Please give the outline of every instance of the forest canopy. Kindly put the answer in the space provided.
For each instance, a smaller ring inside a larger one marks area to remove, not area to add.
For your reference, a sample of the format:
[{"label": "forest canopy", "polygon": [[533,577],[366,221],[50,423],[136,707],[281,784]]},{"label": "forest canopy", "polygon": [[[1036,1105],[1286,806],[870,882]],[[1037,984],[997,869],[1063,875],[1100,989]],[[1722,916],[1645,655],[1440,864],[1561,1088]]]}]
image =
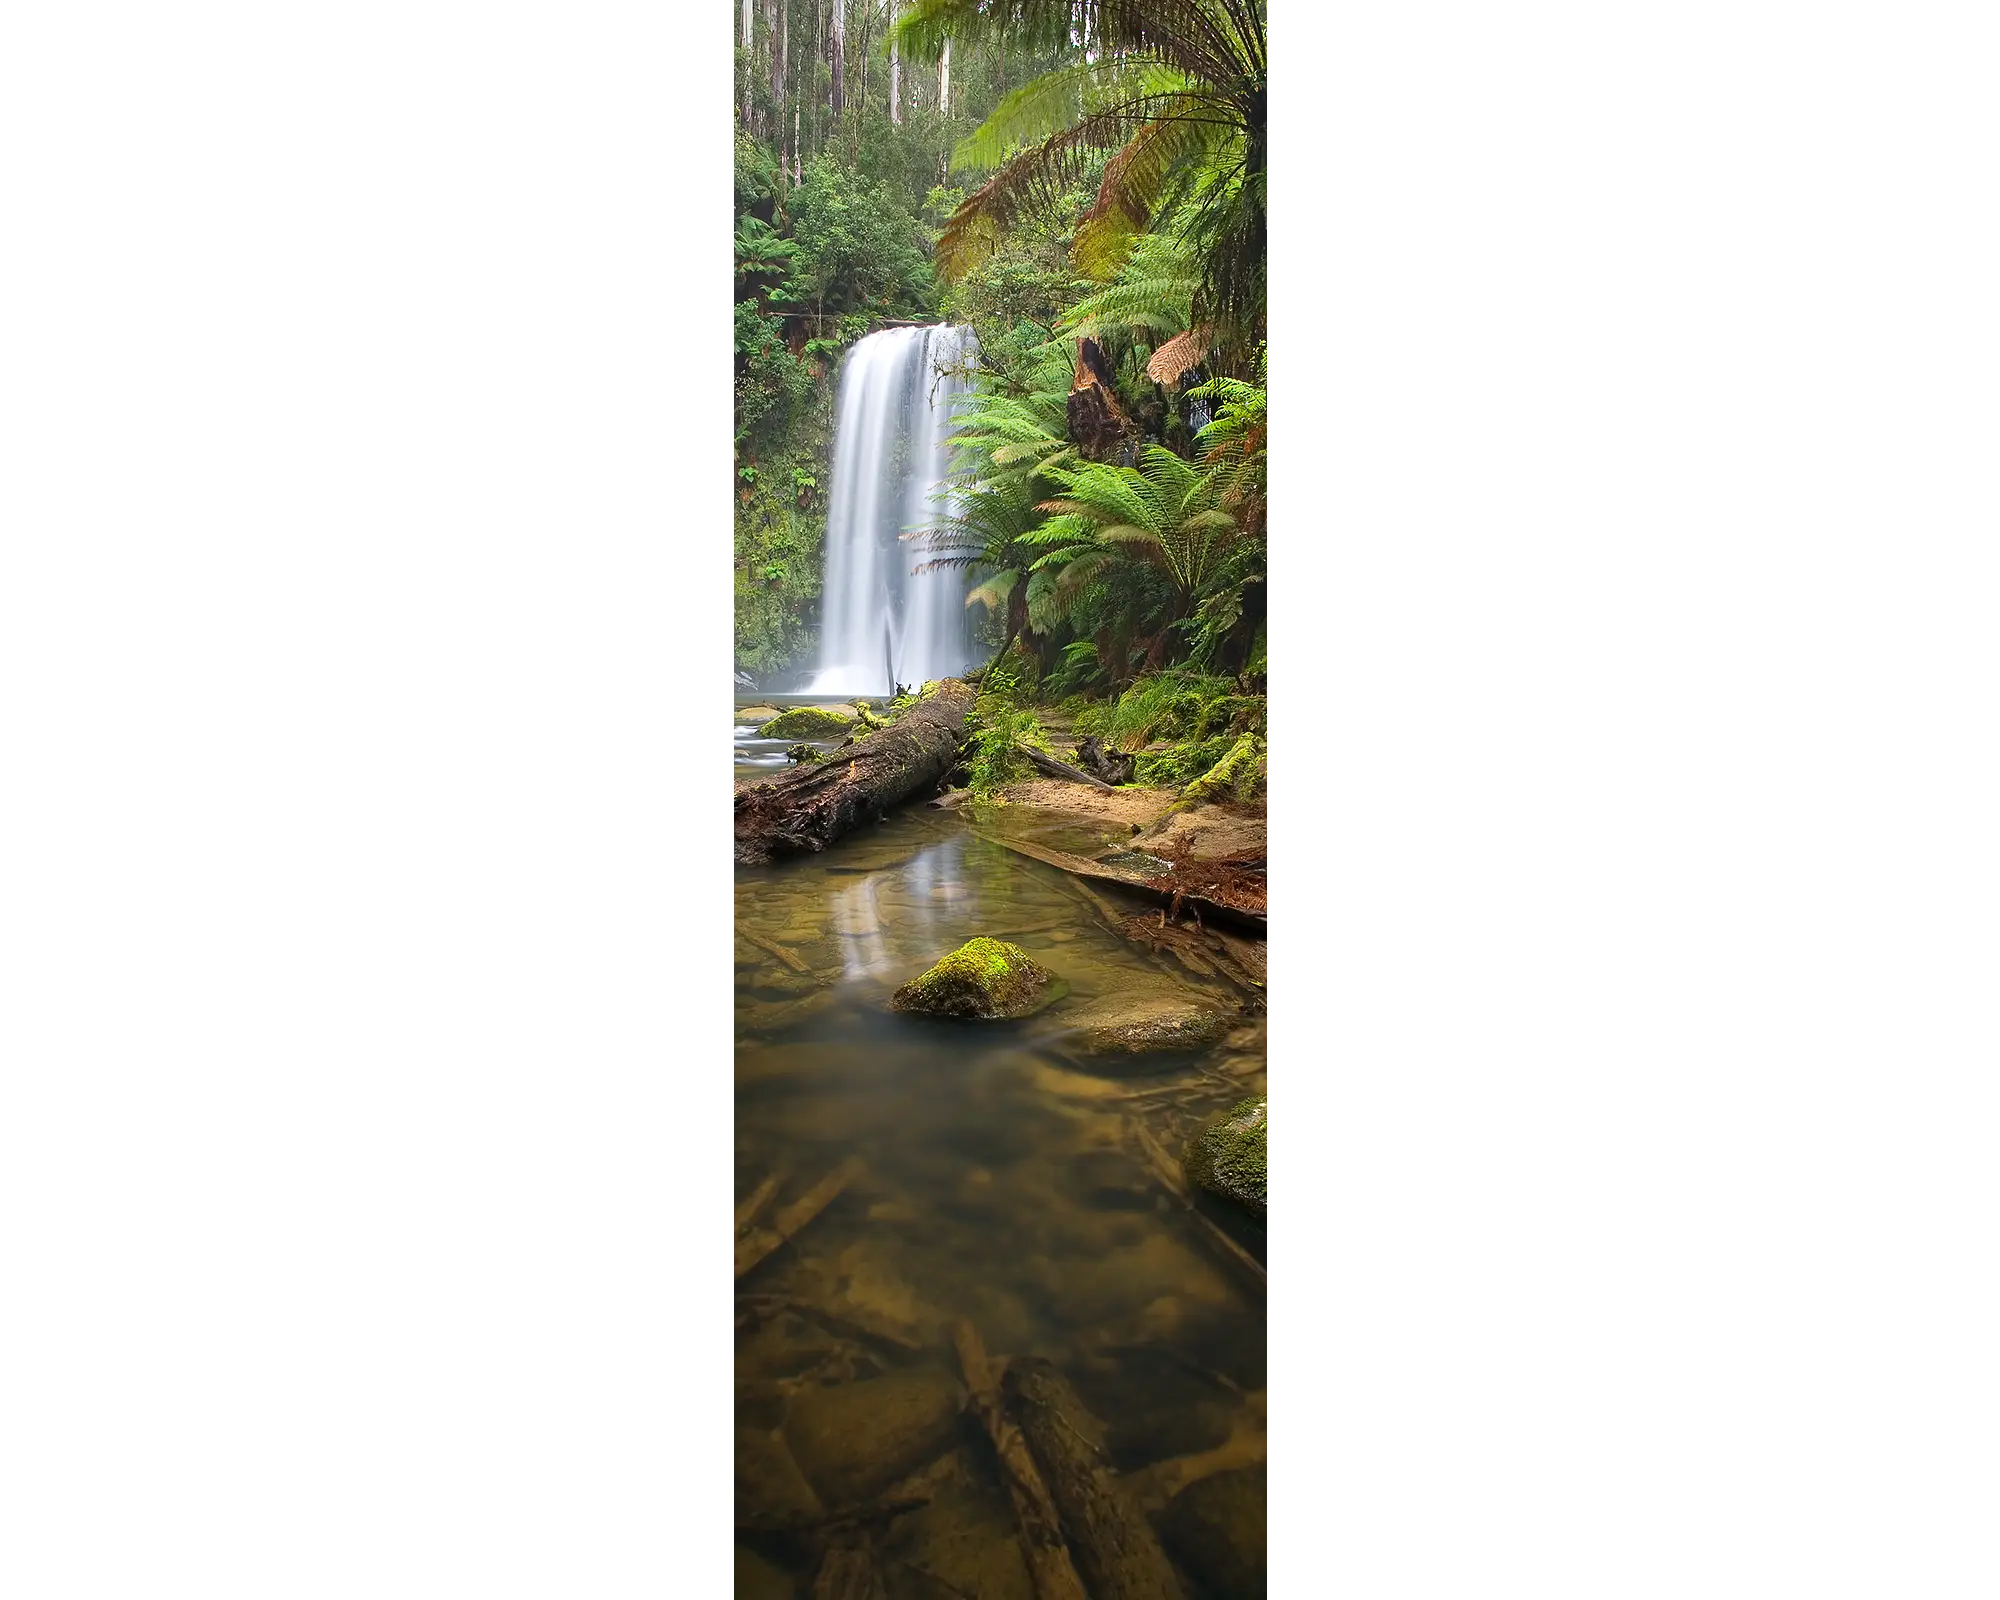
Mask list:
[{"label": "forest canopy", "polygon": [[736,0],[735,302],[736,650],[738,670],[779,675],[809,662],[817,620],[833,395],[841,352],[883,325],[950,320],[973,328],[980,356],[953,422],[954,482],[911,561],[962,568],[985,641],[1050,690],[1116,691],[1160,670],[1261,676],[1264,555],[1265,35],[1260,0]]}]

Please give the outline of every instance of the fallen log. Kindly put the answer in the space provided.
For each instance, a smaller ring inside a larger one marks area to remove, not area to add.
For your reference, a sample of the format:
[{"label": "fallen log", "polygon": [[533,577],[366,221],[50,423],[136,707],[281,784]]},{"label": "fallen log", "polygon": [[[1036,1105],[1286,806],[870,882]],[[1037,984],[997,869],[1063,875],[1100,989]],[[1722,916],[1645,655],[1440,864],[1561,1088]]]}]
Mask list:
[{"label": "fallen log", "polygon": [[1038,1600],[1088,1600],[1062,1536],[1058,1513],[1019,1429],[1007,1420],[982,1342],[970,1322],[960,1321],[953,1326],[953,1337],[972,1410],[985,1429],[999,1460],[1019,1531],[1019,1542]]},{"label": "fallen log", "polygon": [[1077,740],[1076,753],[1078,764],[1113,785],[1131,784],[1136,772],[1136,757],[1130,753],[1107,751],[1094,736],[1087,735]]},{"label": "fallen log", "polygon": [[1053,777],[1086,784],[1101,791],[1112,792],[1114,786],[1089,773],[1025,744],[1017,743],[1015,749],[1038,769]]},{"label": "fallen log", "polygon": [[737,931],[747,942],[780,960],[795,972],[806,973],[810,971],[808,965],[792,951],[747,929],[739,927]]},{"label": "fallen log", "polygon": [[735,1215],[735,1233],[740,1238],[750,1226],[776,1192],[780,1184],[782,1175],[774,1173],[762,1180],[745,1200],[738,1205]]},{"label": "fallen log", "polygon": [[1041,1358],[1020,1358],[1010,1362],[1003,1383],[1007,1416],[1021,1429],[1054,1502],[1072,1557],[1092,1600],[1184,1600],[1184,1592],[1150,1524],[1128,1498],[1083,1428],[1093,1425],[1070,1385],[1053,1364]]},{"label": "fallen log", "polygon": [[821,851],[855,827],[931,787],[946,775],[956,758],[975,695],[971,685],[952,678],[940,683],[889,725],[816,762],[799,766],[768,782],[737,790],[735,798],[735,860],[744,865],[765,864],[783,855]]},{"label": "fallen log", "polygon": [[1265,912],[1227,904],[1176,886],[1170,877],[1149,878],[1137,870],[1108,865],[1066,852],[981,830],[981,837],[1006,849],[1056,867],[1080,879],[1109,884],[1141,894],[1166,907],[1178,899],[1180,908],[1194,908],[1212,919],[1236,925],[1261,936],[1268,930]]}]

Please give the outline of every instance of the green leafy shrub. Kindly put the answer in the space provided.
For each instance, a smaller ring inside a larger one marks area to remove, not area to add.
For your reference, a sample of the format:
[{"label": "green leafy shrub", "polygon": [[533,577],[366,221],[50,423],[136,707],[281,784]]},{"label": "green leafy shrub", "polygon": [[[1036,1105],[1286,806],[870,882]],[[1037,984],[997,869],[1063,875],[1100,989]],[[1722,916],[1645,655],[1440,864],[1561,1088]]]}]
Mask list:
[{"label": "green leafy shrub", "polygon": [[975,799],[990,800],[1009,782],[1032,773],[1032,768],[1016,747],[1022,743],[1049,754],[1054,754],[1048,734],[1033,711],[1017,704],[1008,694],[990,689],[980,694],[968,722],[969,735],[966,757],[970,789]]}]

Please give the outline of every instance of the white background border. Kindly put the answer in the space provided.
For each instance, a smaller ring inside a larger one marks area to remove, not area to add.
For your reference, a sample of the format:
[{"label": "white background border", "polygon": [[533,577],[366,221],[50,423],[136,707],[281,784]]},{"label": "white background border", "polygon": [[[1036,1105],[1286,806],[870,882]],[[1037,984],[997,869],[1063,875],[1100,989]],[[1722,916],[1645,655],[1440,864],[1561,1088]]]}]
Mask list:
[{"label": "white background border", "polygon": [[[522,12],[421,0],[310,11],[241,5],[15,7],[0,38],[0,750],[0,1282],[0,1588],[23,1595],[717,1595],[727,1592],[725,789],[704,799],[698,708],[727,651],[726,13],[596,4]],[[1996,120],[1990,7],[1315,7],[1279,0],[1273,22],[1274,552],[1277,1188],[1272,1325],[1274,1591],[1283,1595],[1986,1594],[1995,1586],[1994,1168]]]}]

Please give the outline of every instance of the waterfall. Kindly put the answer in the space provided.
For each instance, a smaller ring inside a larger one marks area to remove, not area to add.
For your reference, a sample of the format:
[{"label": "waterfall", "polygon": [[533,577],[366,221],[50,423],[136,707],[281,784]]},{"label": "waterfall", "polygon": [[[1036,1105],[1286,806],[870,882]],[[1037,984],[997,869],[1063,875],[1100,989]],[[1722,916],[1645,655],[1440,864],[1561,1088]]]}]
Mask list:
[{"label": "waterfall", "polygon": [[964,377],[938,369],[964,367],[977,352],[970,329],[933,326],[884,330],[861,339],[847,355],[839,378],[827,529],[819,669],[809,687],[812,694],[878,694],[965,672],[973,655],[965,612],[965,574],[957,568],[917,574],[910,569],[931,558],[921,542],[900,538],[905,531],[930,524],[943,509],[930,498],[946,474],[951,399],[965,389]]}]

